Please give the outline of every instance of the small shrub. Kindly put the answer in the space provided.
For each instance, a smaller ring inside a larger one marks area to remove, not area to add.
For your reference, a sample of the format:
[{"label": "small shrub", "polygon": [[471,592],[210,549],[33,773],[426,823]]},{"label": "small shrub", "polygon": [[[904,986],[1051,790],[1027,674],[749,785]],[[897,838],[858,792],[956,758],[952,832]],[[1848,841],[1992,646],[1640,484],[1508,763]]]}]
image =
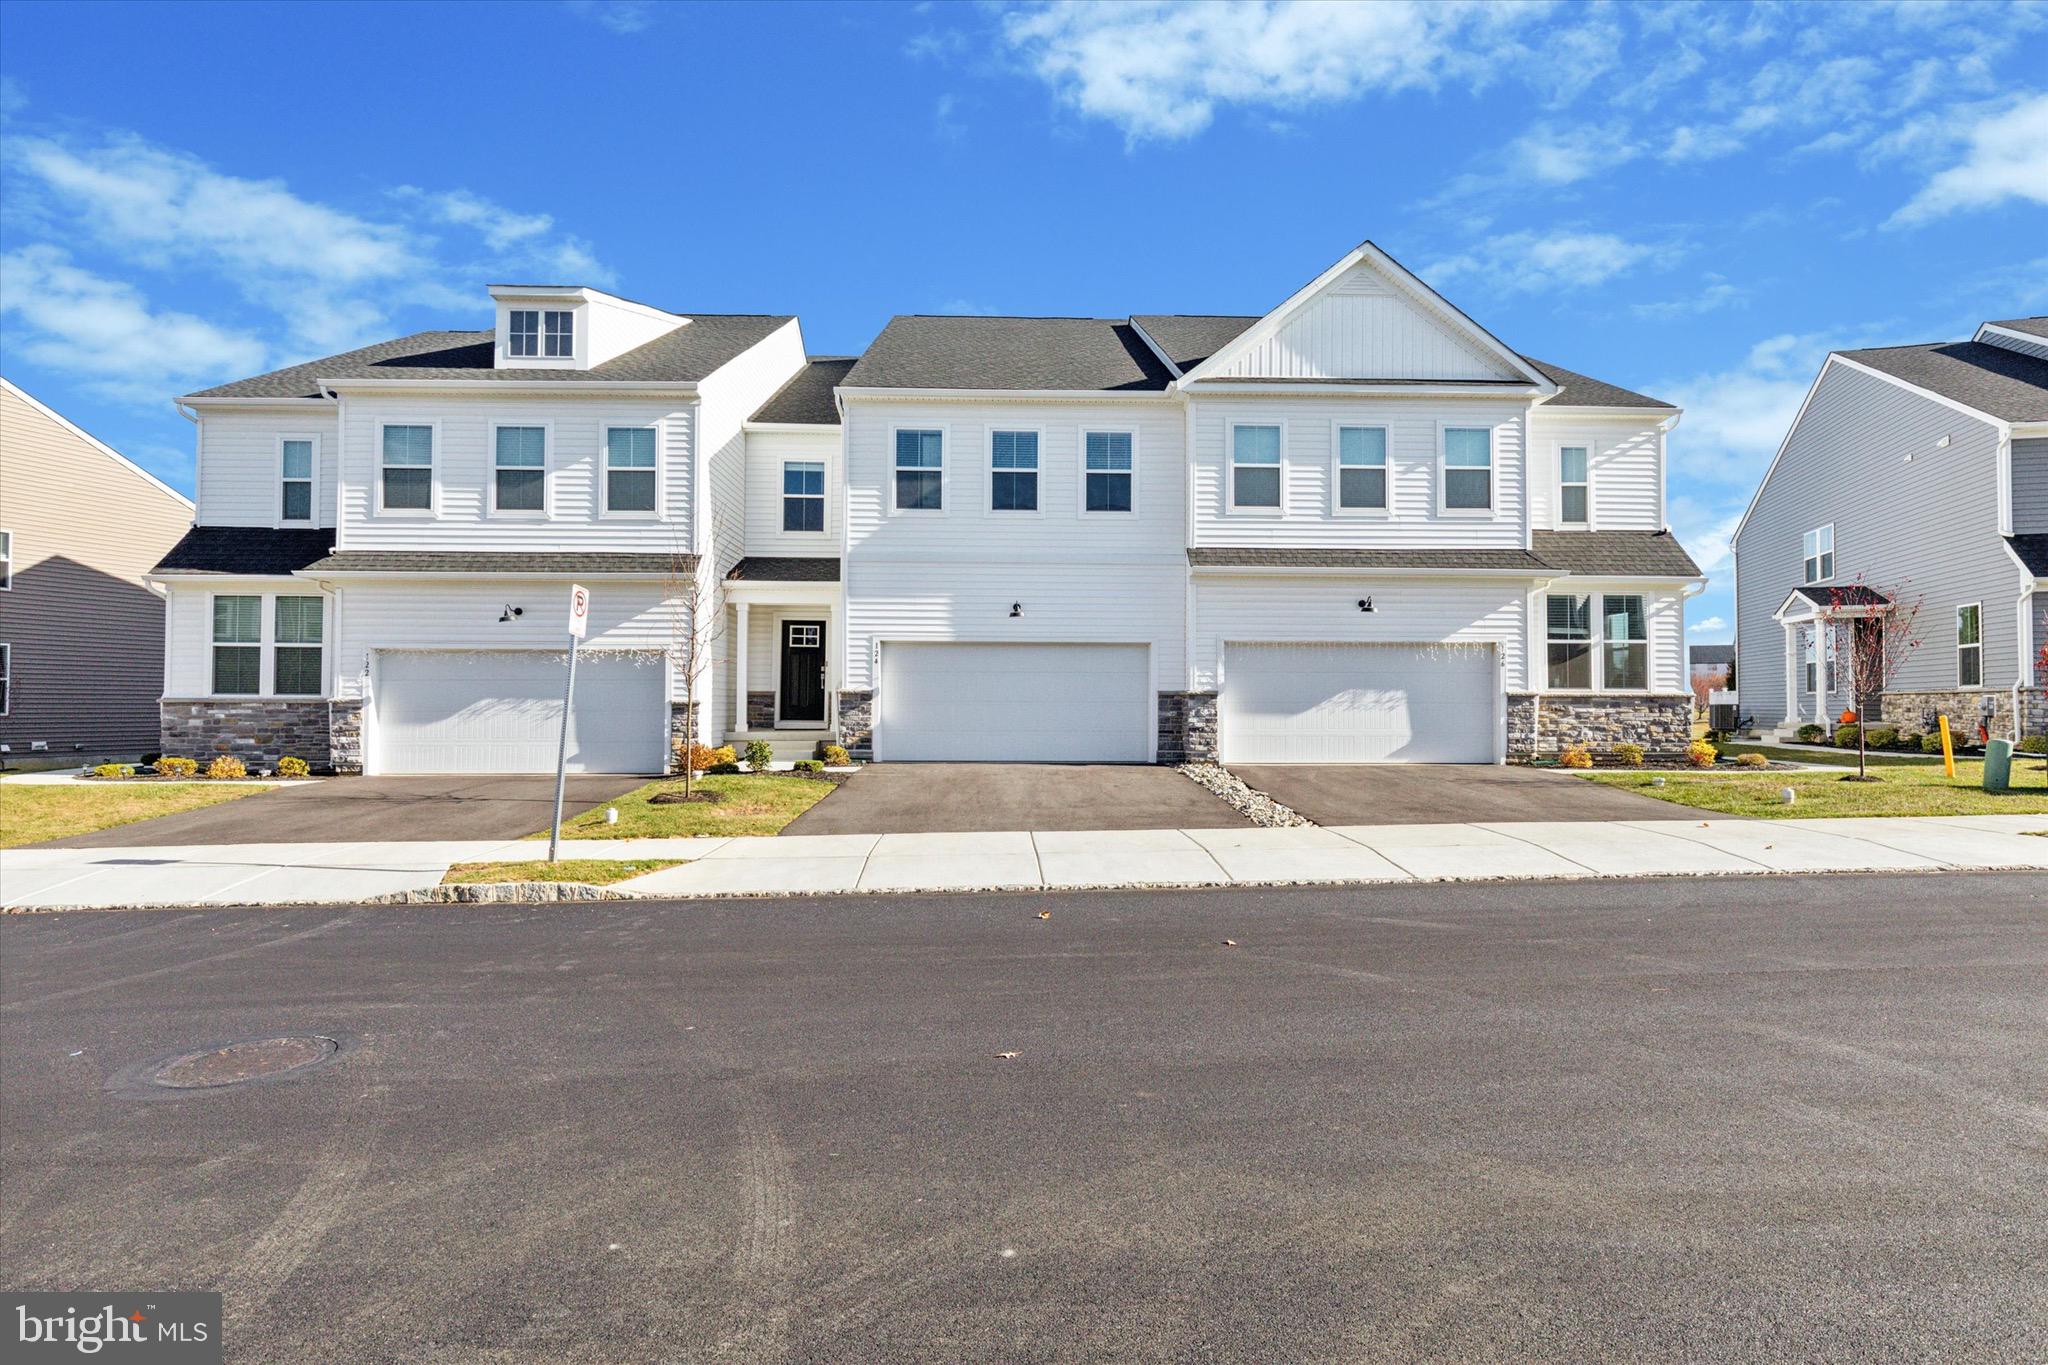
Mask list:
[{"label": "small shrub", "polygon": [[1703,740],[1694,740],[1686,747],[1685,756],[1687,763],[1696,768],[1711,768],[1719,755],[1715,747]]},{"label": "small shrub", "polygon": [[816,759],[804,759],[796,762],[793,766],[796,771],[807,773],[821,773],[826,765],[821,761]]},{"label": "small shrub", "polygon": [[848,766],[851,761],[848,751],[840,744],[821,744],[820,755],[824,764],[828,766]]},{"label": "small shrub", "polygon": [[177,778],[189,778],[196,775],[198,768],[196,760],[184,757],[160,757],[153,766],[159,775]]},{"label": "small shrub", "polygon": [[223,754],[214,758],[206,769],[206,776],[213,780],[232,780],[246,777],[247,771],[243,761],[231,755]]},{"label": "small shrub", "polygon": [[310,767],[306,760],[291,756],[285,756],[278,761],[277,773],[280,777],[291,778],[304,778],[310,775]]},{"label": "small shrub", "polygon": [[135,769],[132,765],[110,762],[99,764],[93,767],[92,772],[95,777],[110,779],[129,778],[135,776]]},{"label": "small shrub", "polygon": [[768,741],[756,739],[748,742],[744,750],[746,764],[753,772],[766,772],[773,760],[773,745]]},{"label": "small shrub", "polygon": [[688,763],[692,772],[702,772],[714,770],[721,765],[736,765],[737,756],[732,746],[728,745],[715,748],[697,743],[690,743],[688,750]]},{"label": "small shrub", "polygon": [[1744,753],[1737,756],[1734,760],[1737,766],[1746,769],[1768,769],[1770,761],[1766,755],[1758,753]]},{"label": "small shrub", "polygon": [[1899,731],[1894,727],[1874,727],[1867,732],[1866,741],[1870,748],[1879,749],[1892,749],[1897,747],[1899,742]]},{"label": "small shrub", "polygon": [[1824,740],[1826,732],[1820,725],[1809,723],[1799,727],[1796,732],[1798,742],[1806,744],[1820,744]]},{"label": "small shrub", "polygon": [[1919,736],[1919,742],[1922,752],[1929,754],[1939,754],[1942,748],[1940,736],[1938,731],[1929,731]]},{"label": "small shrub", "polygon": [[710,775],[731,775],[740,773],[742,770],[737,762],[720,762],[714,764],[706,770]]},{"label": "small shrub", "polygon": [[1645,752],[1643,746],[1630,742],[1617,743],[1614,749],[1615,756],[1628,767],[1639,768],[1644,764]]},{"label": "small shrub", "polygon": [[1836,747],[1851,749],[1857,748],[1860,728],[1857,724],[1842,724],[1837,727],[1833,736],[1833,742]]},{"label": "small shrub", "polygon": [[1593,765],[1592,754],[1586,745],[1570,745],[1561,751],[1559,757],[1560,766],[1573,769],[1590,769]]},{"label": "small shrub", "polygon": [[2019,752],[2031,754],[2048,754],[2048,735],[2035,735],[2022,738],[2016,747]]}]

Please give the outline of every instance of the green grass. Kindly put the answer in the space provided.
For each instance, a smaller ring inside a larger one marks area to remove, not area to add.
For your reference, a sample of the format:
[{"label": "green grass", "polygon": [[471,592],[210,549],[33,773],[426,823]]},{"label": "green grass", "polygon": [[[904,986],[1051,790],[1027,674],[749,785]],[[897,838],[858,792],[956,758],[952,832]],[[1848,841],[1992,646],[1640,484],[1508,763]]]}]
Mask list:
[{"label": "green grass", "polygon": [[273,789],[265,786],[229,785],[201,782],[177,783],[34,784],[10,782],[0,785],[0,846],[9,848],[88,833],[259,794]]},{"label": "green grass", "polygon": [[[1603,773],[1587,775],[1587,779],[1674,803],[1722,813],[1765,818],[2014,814],[2048,814],[2048,787],[2039,761],[2014,765],[2014,789],[2001,795],[1981,790],[1982,762],[1958,762],[1956,779],[1948,779],[1939,765],[1887,767],[1875,782],[1846,781],[1843,774],[1831,772],[1772,773],[1752,775],[1713,773],[1668,773],[1663,787],[1652,787],[1649,773]],[[1796,789],[1797,801],[1790,807],[1779,802],[1778,793],[1786,785]]]},{"label": "green grass", "polygon": [[[1731,756],[1743,753],[1761,753],[1774,760],[1854,767],[1858,761],[1854,750],[1808,750],[1753,743],[1730,742],[1717,746],[1721,753]],[[1940,764],[1940,754],[1928,755],[1923,753],[1871,750],[1868,755],[1870,766],[1907,764]]]},{"label": "green grass", "polygon": [[469,863],[452,865],[443,879],[443,884],[491,884],[529,882],[567,882],[604,885],[679,865],[675,860],[640,860],[631,862],[618,860],[572,859],[549,863],[544,861]]},{"label": "green grass", "polygon": [[[715,803],[652,805],[649,799],[662,793],[683,791],[680,777],[653,782],[606,803],[619,809],[618,824],[606,824],[604,805],[564,823],[562,837],[581,839],[712,836],[773,835],[833,791],[833,783],[778,774],[700,775],[695,784],[698,789],[719,793],[722,799]],[[546,838],[546,830],[529,837]]]}]

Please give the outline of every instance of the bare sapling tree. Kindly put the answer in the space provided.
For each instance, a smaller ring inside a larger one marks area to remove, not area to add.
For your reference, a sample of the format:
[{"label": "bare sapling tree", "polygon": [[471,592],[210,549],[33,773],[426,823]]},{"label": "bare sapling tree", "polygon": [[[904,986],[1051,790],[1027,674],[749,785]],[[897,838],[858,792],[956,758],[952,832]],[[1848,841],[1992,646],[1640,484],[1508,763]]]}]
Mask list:
[{"label": "bare sapling tree", "polygon": [[1916,628],[1922,598],[1907,593],[1904,582],[1889,588],[1879,588],[1859,578],[1826,590],[1827,600],[1819,612],[1819,621],[1826,630],[1828,663],[1847,675],[1852,691],[1856,721],[1858,760],[1856,781],[1873,781],[1866,762],[1869,725],[1868,706],[1888,689],[1921,644]]},{"label": "bare sapling tree", "polygon": [[694,799],[696,767],[693,754],[701,719],[700,704],[708,690],[707,683],[725,633],[723,587],[706,576],[706,567],[695,555],[672,554],[664,578],[664,601],[669,613],[672,640],[669,663],[675,670],[685,708],[686,735],[673,745],[684,776],[684,801]]},{"label": "bare sapling tree", "polygon": [[1693,695],[1694,707],[1697,714],[1705,714],[1709,709],[1711,693],[1718,690],[1725,690],[1729,685],[1730,673],[1725,671],[1692,675],[1690,685]]}]

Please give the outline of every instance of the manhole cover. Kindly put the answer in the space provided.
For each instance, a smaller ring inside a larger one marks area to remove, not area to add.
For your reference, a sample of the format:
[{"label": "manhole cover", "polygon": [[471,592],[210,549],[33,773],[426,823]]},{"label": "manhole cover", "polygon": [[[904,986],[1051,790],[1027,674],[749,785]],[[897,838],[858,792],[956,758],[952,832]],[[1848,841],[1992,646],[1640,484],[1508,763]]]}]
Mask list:
[{"label": "manhole cover", "polygon": [[149,1078],[157,1085],[177,1089],[195,1089],[231,1085],[271,1078],[317,1066],[335,1055],[341,1047],[336,1040],[322,1036],[289,1036],[233,1043],[183,1054],[158,1067]]}]

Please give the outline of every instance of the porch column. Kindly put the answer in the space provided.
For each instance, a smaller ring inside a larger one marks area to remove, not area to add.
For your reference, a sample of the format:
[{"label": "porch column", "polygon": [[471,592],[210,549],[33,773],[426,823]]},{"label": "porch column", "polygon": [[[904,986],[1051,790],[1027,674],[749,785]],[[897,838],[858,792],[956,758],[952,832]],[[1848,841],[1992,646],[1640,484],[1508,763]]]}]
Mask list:
[{"label": "porch column", "polygon": [[1830,625],[1822,619],[1814,622],[1816,665],[1816,707],[1815,722],[1831,734],[1834,728],[1830,718],[1828,675],[1830,659]]},{"label": "porch column", "polygon": [[1795,724],[1799,722],[1800,680],[1799,632],[1795,623],[1788,621],[1782,623],[1785,641],[1786,724]]},{"label": "porch column", "polygon": [[735,716],[731,731],[745,731],[749,726],[748,686],[749,606],[744,600],[735,604],[737,639],[734,660]]}]

